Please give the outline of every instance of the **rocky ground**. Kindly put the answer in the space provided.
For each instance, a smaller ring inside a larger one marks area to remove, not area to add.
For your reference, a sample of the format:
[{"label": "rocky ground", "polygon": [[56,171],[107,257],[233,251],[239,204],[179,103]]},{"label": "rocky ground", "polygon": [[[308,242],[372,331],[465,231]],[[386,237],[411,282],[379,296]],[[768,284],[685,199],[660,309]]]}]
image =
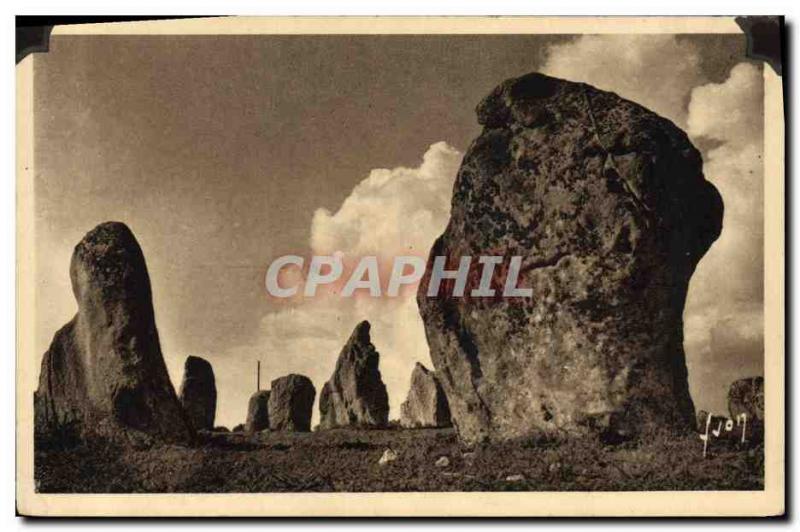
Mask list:
[{"label": "rocky ground", "polygon": [[[444,491],[721,490],[763,489],[763,447],[744,449],[723,441],[712,441],[708,458],[702,457],[702,443],[697,436],[654,438],[635,443],[607,447],[597,442],[543,441],[468,449],[460,445],[452,429],[388,430],[339,429],[309,433],[263,433],[250,436],[240,433],[205,433],[194,447],[167,445],[132,450],[96,443],[63,449],[40,449],[35,456],[35,474],[39,492],[287,492],[310,491]],[[383,465],[379,464],[387,449],[392,449],[398,458]]]}]

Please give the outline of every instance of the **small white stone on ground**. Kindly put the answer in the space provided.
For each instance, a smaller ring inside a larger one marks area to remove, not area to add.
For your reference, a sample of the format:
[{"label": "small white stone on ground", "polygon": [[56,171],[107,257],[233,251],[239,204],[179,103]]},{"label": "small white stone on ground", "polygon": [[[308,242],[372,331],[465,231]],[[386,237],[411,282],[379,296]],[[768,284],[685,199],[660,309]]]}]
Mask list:
[{"label": "small white stone on ground", "polygon": [[521,474],[516,474],[514,475],[510,475],[505,478],[506,481],[513,482],[520,482],[525,480],[525,477]]},{"label": "small white stone on ground", "polygon": [[443,467],[441,468],[447,467],[450,465],[450,461],[448,457],[446,456],[441,456],[434,464],[438,467]]},{"label": "small white stone on ground", "polygon": [[397,453],[391,449],[386,449],[383,454],[379,460],[379,465],[385,465],[391,462],[396,460],[398,457]]}]

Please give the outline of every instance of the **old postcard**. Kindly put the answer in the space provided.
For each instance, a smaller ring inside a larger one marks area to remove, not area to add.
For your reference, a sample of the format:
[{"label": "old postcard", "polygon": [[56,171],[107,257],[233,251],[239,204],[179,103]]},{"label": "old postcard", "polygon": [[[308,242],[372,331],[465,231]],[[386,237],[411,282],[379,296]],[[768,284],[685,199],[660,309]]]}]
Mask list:
[{"label": "old postcard", "polygon": [[18,59],[18,230],[17,503],[20,514],[52,516],[530,516],[772,516],[784,513],[784,137],[780,18],[363,18],[237,18],[55,26],[40,47]]}]

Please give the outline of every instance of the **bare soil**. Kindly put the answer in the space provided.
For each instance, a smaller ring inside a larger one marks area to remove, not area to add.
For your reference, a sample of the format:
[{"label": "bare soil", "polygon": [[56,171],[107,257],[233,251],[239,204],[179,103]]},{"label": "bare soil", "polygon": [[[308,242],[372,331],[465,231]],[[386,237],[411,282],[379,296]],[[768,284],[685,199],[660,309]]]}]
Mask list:
[{"label": "bare soil", "polygon": [[[720,440],[710,442],[708,457],[702,458],[702,443],[696,435],[673,436],[661,435],[619,445],[605,445],[598,441],[546,440],[468,448],[461,445],[452,429],[388,430],[339,429],[308,433],[204,433],[193,447],[165,445],[134,449],[96,441],[64,448],[39,449],[35,455],[35,476],[39,492],[56,493],[183,492],[288,492],[481,491],[763,490],[763,447],[746,447]],[[387,448],[398,454],[397,459],[382,466],[379,461]],[[447,457],[447,466],[435,464],[442,456]]]}]

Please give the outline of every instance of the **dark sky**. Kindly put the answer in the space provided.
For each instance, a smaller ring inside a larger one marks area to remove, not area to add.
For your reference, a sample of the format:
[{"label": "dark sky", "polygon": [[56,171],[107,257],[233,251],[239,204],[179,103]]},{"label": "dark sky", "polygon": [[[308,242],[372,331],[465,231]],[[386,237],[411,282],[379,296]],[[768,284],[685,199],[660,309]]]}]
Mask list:
[{"label": "dark sky", "polygon": [[374,167],[414,166],[430,144],[445,139],[462,152],[478,131],[473,107],[498,81],[536,68],[549,38],[350,37],[346,36],[284,37],[55,37],[48,54],[36,56],[36,112],[38,204],[47,219],[47,230],[76,242],[86,230],[107,219],[124,219],[152,250],[147,259],[163,278],[161,297],[170,301],[181,347],[195,352],[223,348],[231,335],[246,332],[269,305],[261,290],[264,268],[275,255],[306,250],[311,215],[317,207],[335,208]]},{"label": "dark sky", "polygon": [[[478,101],[504,79],[542,68],[549,45],[570,43],[570,36],[444,36],[53,36],[48,53],[35,55],[35,133],[37,269],[37,349],[43,353],[56,329],[69,320],[75,308],[69,288],[68,265],[72,247],[93,225],[110,219],[126,222],[133,230],[144,249],[152,278],[159,329],[171,374],[186,354],[220,352],[252,335],[271,304],[262,291],[264,270],[273,258],[286,253],[307,253],[311,216],[319,206],[335,211],[356,185],[375,168],[415,167],[429,146],[442,140],[463,152],[479,131],[473,110]],[[697,45],[702,81],[721,83],[742,57],[744,42],[742,36],[694,36],[678,38]]]}]

